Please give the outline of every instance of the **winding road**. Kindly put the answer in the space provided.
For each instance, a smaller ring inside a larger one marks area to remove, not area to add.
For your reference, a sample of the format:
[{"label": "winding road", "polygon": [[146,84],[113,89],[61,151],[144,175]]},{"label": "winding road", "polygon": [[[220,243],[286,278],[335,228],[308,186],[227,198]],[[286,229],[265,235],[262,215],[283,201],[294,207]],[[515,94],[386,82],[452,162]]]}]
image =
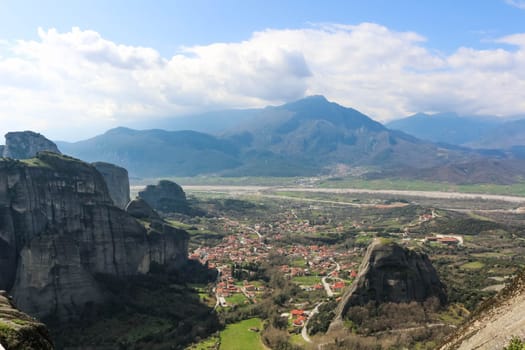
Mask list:
[{"label": "winding road", "polygon": [[[319,302],[314,308],[311,312],[304,325],[301,331],[301,334],[304,340],[309,343],[312,343],[312,341],[308,334],[307,327],[309,321],[314,315],[318,313],[318,309],[323,303],[324,302]],[[336,268],[325,276],[321,280],[328,297],[332,297],[335,295],[334,294],[326,280],[333,272],[340,271],[341,268],[339,263],[332,259],[332,261],[336,264]]]}]

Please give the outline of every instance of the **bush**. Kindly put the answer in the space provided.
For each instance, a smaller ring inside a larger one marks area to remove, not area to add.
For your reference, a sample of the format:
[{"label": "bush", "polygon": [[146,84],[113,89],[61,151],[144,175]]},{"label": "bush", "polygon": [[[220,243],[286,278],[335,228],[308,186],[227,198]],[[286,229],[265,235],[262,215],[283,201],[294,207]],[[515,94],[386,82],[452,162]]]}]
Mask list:
[{"label": "bush", "polygon": [[508,346],[503,348],[505,349],[503,350],[525,350],[525,343],[520,338],[516,337],[512,337],[512,338]]}]

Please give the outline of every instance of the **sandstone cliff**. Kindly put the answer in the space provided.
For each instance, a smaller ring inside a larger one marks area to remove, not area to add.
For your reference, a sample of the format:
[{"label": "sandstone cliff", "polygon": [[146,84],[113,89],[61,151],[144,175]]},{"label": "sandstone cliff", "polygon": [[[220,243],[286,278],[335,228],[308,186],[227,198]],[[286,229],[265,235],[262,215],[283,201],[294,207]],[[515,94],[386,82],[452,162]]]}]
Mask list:
[{"label": "sandstone cliff", "polygon": [[476,310],[468,322],[448,338],[443,345],[439,347],[439,350],[468,350],[475,349],[500,350],[509,344],[512,337],[518,337],[525,340],[525,272],[522,272],[504,289],[494,297],[484,302],[478,310]]},{"label": "sandstone cliff", "polygon": [[108,188],[110,196],[117,207],[124,209],[130,200],[130,189],[128,173],[126,169],[110,163],[100,162],[96,162],[91,164],[100,172],[104,179]]},{"label": "sandstone cliff", "polygon": [[47,329],[45,325],[32,318],[16,309],[5,291],[0,291],[0,348],[22,350],[32,350],[36,349],[43,350],[50,350],[54,348]]},{"label": "sandstone cliff", "polygon": [[7,158],[20,159],[26,159],[34,157],[40,151],[48,151],[56,153],[60,153],[56,145],[42,135],[31,131],[24,131],[22,132],[10,132],[5,135],[6,143],[3,149],[2,156]]},{"label": "sandstone cliff", "polygon": [[422,302],[435,296],[442,305],[446,303],[447,297],[445,289],[427,255],[405,248],[393,243],[383,243],[380,239],[376,239],[368,248],[359,270],[358,276],[350,288],[343,296],[335,312],[335,322],[340,322],[345,316],[349,308],[356,305],[365,305],[370,302],[381,303],[394,302],[392,303]]},{"label": "sandstone cliff", "polygon": [[157,185],[148,185],[144,190],[139,192],[139,197],[146,201],[153,209],[165,212],[174,212],[185,213],[189,211],[189,206],[186,199],[186,196],[181,186],[169,180],[160,180]]},{"label": "sandstone cliff", "polygon": [[188,237],[184,231],[168,229],[161,221],[151,226],[140,222],[113,204],[103,177],[93,166],[72,158],[48,152],[40,152],[36,158],[22,161],[6,159],[0,161],[0,289],[10,290],[18,307],[22,310],[39,318],[51,314],[63,319],[77,316],[86,304],[105,301],[105,294],[94,278],[99,274],[125,276],[147,272],[153,262],[177,269],[186,262]]}]

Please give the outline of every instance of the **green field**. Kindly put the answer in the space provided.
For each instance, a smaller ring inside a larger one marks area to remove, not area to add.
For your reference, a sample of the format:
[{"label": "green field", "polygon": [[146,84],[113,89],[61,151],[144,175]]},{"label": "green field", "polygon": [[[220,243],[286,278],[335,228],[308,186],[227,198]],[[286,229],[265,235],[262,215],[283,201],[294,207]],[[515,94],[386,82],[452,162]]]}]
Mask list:
[{"label": "green field", "polygon": [[262,331],[262,320],[259,318],[254,318],[246,320],[237,323],[228,325],[225,330],[220,333],[220,337],[221,341],[220,350],[263,350],[265,349],[261,341],[259,332],[253,331],[249,329],[256,328]]},{"label": "green field", "polygon": [[486,184],[471,184],[459,185],[448,183],[434,182],[417,180],[387,179],[367,180],[356,178],[342,178],[338,179],[331,179],[320,182],[318,187],[327,188],[350,188],[380,190],[399,190],[422,191],[460,192],[467,193],[497,194],[506,195],[525,196],[525,183],[519,183],[508,185]]},{"label": "green field", "polygon": [[[295,185],[300,178],[296,177],[259,177],[255,176],[241,177],[230,177],[208,176],[180,177],[170,177],[168,176],[161,179],[167,179],[176,182],[182,186],[187,185],[213,185],[220,186],[218,185],[239,186],[254,186],[256,185],[263,186]],[[132,185],[136,185],[136,186],[156,183],[162,178],[148,178],[138,181],[134,181]]]},{"label": "green field", "polygon": [[225,298],[227,303],[230,305],[243,305],[248,299],[241,293],[236,293],[229,297],[227,297]]},{"label": "green field", "polygon": [[317,276],[297,276],[292,278],[292,282],[302,285],[314,285],[320,283],[321,283],[321,278]]},{"label": "green field", "polygon": [[484,267],[485,265],[485,264],[479,261],[473,261],[475,262],[471,262],[463,264],[460,268],[464,270],[478,270]]}]

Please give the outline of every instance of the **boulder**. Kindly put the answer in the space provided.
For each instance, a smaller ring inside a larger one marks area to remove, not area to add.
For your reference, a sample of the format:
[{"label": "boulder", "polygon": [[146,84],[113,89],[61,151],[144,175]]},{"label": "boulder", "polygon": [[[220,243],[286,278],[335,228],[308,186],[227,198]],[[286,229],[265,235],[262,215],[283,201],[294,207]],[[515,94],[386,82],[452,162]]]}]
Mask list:
[{"label": "boulder", "polygon": [[45,350],[52,350],[54,347],[49,335],[49,333],[45,325],[24,313],[16,309],[6,291],[0,290],[0,349],[8,349],[30,350],[34,349]]},{"label": "boulder", "polygon": [[164,212],[170,212],[187,213],[190,209],[184,192],[181,186],[169,180],[160,180],[157,185],[148,185],[144,190],[139,192],[139,197],[146,201],[150,206],[156,210]]},{"label": "boulder", "polygon": [[124,209],[130,200],[130,189],[128,173],[126,169],[110,163],[100,162],[91,163],[101,174],[105,181],[109,191],[110,196],[117,207]]},{"label": "boulder", "polygon": [[21,132],[10,132],[5,135],[6,142],[2,153],[3,157],[17,159],[27,159],[35,157],[38,152],[43,151],[47,151],[56,153],[60,153],[56,144],[46,138],[41,134],[30,131],[25,131]]},{"label": "boulder", "polygon": [[430,260],[426,254],[409,249],[377,238],[368,248],[359,270],[358,276],[350,288],[343,296],[336,310],[336,320],[342,320],[351,306],[365,305],[371,302],[378,303],[396,303],[423,302],[431,298],[437,298],[442,306],[447,303],[446,290]]}]

